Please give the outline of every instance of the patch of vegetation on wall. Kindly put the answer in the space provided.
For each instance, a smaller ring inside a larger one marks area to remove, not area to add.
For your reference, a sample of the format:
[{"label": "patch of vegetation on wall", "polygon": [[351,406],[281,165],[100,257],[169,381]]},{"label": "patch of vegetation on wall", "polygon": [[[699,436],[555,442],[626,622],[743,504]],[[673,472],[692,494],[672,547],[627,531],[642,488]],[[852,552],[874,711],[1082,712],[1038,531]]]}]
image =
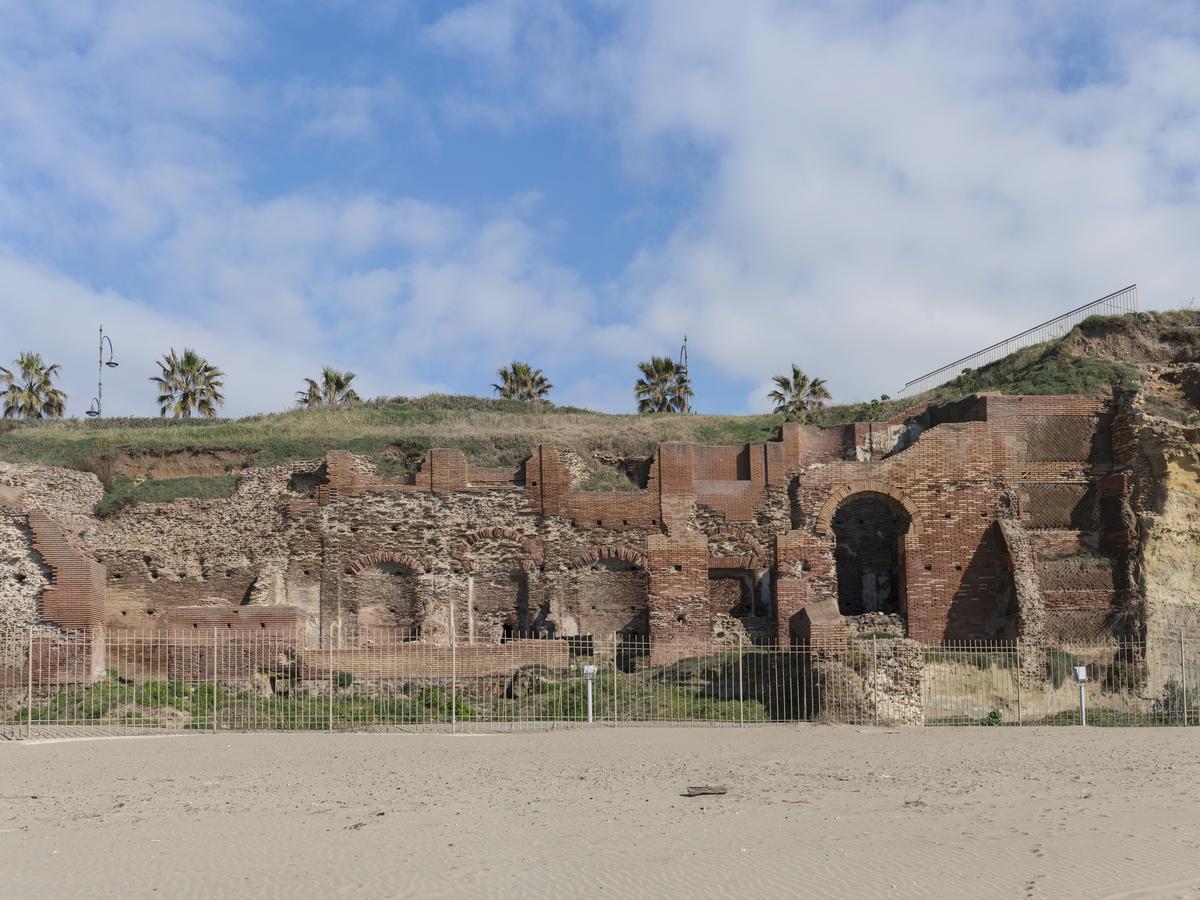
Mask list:
[{"label": "patch of vegetation on wall", "polygon": [[149,479],[136,484],[127,476],[119,476],[105,484],[105,494],[95,508],[96,515],[102,518],[115,516],[133,504],[143,502],[169,502],[180,498],[221,499],[230,497],[236,489],[238,480],[237,475],[225,475],[208,477],[200,476],[160,479]]},{"label": "patch of vegetation on wall", "polygon": [[611,468],[604,467],[597,470],[579,485],[579,489],[585,491],[632,491],[640,489],[624,473]]}]

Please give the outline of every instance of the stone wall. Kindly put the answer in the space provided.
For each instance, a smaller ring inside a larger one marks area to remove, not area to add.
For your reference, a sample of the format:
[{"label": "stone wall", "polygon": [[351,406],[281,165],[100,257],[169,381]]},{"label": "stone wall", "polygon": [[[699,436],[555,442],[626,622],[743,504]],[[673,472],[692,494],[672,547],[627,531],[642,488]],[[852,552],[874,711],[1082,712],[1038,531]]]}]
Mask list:
[{"label": "stone wall", "polygon": [[38,555],[33,552],[33,537],[24,515],[6,513],[0,508],[0,621],[8,628],[24,629],[36,625],[39,621],[38,600],[50,583],[50,572]]},{"label": "stone wall", "polygon": [[[1194,451],[1177,443],[1148,451],[1153,432],[1123,398],[1114,406],[1096,398],[980,396],[953,405],[911,411],[903,421],[823,428],[786,424],[778,441],[732,446],[665,444],[639,468],[645,487],[631,491],[583,492],[580,460],[543,445],[519,469],[476,468],[459,450],[432,450],[412,477],[387,478],[350,452],[267,469],[245,468],[232,498],[137,505],[103,521],[90,514],[103,492],[94,475],[42,467],[0,464],[0,488],[47,515],[79,553],[105,568],[102,617],[109,626],[165,627],[220,622],[229,628],[298,628],[325,644],[369,641],[372,629],[401,629],[426,642],[497,643],[522,636],[648,639],[661,660],[722,636],[726,640],[844,643],[850,630],[844,612],[894,611],[909,637],[921,642],[1009,639],[1031,626],[1032,606],[1013,603],[1014,578],[1038,580],[1043,634],[1062,640],[1086,630],[1103,640],[1113,608],[1145,600],[1156,628],[1177,628],[1196,607],[1181,589],[1195,580]],[[7,625],[31,621],[36,598],[54,595],[53,575],[18,518],[0,518],[0,610]]]},{"label": "stone wall", "polygon": [[1160,694],[1167,681],[1180,679],[1179,638],[1181,633],[1194,642],[1200,631],[1200,431],[1179,429],[1145,414],[1139,403],[1134,402],[1117,424],[1126,459],[1135,478],[1130,507],[1137,518],[1137,540],[1130,565],[1136,581],[1130,605],[1142,604],[1132,612],[1144,616],[1151,694]]}]

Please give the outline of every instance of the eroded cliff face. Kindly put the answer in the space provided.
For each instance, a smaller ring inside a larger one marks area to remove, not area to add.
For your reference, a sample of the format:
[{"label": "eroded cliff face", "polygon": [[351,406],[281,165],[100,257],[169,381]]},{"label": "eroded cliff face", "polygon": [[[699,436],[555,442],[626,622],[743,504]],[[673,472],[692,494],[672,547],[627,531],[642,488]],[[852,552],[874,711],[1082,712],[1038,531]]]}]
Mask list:
[{"label": "eroded cliff face", "polygon": [[1134,504],[1138,519],[1139,545],[1136,570],[1139,591],[1143,600],[1153,690],[1180,673],[1178,642],[1181,631],[1193,640],[1200,634],[1200,429],[1184,427],[1147,415],[1136,401],[1131,416],[1148,474]]}]

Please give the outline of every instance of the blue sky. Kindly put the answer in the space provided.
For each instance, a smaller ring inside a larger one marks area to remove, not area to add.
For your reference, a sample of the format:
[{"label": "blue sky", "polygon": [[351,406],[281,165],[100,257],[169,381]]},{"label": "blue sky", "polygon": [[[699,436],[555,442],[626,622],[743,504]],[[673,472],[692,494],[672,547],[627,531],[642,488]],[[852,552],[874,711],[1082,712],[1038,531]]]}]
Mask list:
[{"label": "blue sky", "polygon": [[547,370],[558,402],[628,412],[637,360],[675,351],[686,331],[701,411],[744,412],[765,409],[766,382],[793,362],[828,380],[838,401],[877,397],[921,372],[1135,280],[1148,307],[1177,307],[1199,296],[1200,4],[701,2],[697,0],[555,0],[254,2],[0,0],[0,360],[32,348],[63,365],[70,414],[81,415],[93,395],[95,328],[104,321],[122,362],[105,383],[106,415],[153,415],[153,360],[170,347],[193,346],[227,372],[227,415],[281,409],[323,364],[356,371],[363,394],[487,393],[496,368],[517,357]]}]

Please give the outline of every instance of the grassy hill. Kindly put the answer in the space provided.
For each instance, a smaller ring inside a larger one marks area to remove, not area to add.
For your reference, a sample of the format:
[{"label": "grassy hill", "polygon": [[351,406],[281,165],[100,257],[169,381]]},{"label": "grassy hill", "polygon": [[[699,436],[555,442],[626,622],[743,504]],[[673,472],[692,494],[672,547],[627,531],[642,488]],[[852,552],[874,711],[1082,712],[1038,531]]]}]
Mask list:
[{"label": "grassy hill", "polygon": [[[344,410],[298,410],[231,420],[116,419],[0,422],[0,460],[62,466],[95,472],[108,487],[104,512],[141,500],[166,500],[181,496],[225,496],[233,490],[239,469],[323,456],[329,449],[349,449],[370,457],[386,474],[413,470],[429,446],[460,448],[479,466],[516,466],[538,442],[573,450],[589,460],[594,450],[633,456],[650,454],[658,442],[738,443],[773,439],[783,419],[779,416],[663,415],[610,415],[576,408],[551,406],[534,408],[512,401],[435,394],[427,397],[377,400]],[[919,396],[826,407],[811,418],[815,425],[886,419],[917,403],[948,401],[982,390],[1014,394],[1109,393],[1115,386],[1145,390],[1155,411],[1181,422],[1195,420],[1200,398],[1190,399],[1187,379],[1179,377],[1179,369],[1200,364],[1200,311],[1183,311],[1089,319],[1060,339],[1027,348]],[[620,487],[614,480],[599,479],[597,487]]]}]

